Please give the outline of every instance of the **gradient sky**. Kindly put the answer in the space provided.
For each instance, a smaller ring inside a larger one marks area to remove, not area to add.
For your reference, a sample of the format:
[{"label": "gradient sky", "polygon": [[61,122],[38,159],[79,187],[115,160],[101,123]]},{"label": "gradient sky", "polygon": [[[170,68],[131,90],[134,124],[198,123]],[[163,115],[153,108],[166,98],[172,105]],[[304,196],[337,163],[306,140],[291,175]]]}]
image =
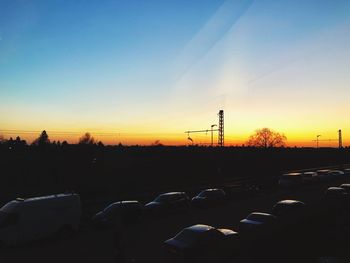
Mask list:
[{"label": "gradient sky", "polygon": [[[268,127],[286,134],[289,145],[314,145],[313,139],[320,133],[324,139],[337,138],[337,132],[341,127],[346,146],[350,143],[350,1],[324,0],[176,0],[113,0],[86,1],[78,0],[0,0],[0,133],[6,137],[18,135],[30,140],[45,128],[52,139],[67,139],[73,143],[82,132],[88,131],[105,143],[148,144],[157,140],[167,144],[186,144],[187,140],[184,130],[209,128],[211,124],[217,123],[217,111],[225,109],[225,124],[226,144],[242,144],[256,128]],[[208,143],[211,135],[193,135],[195,142]],[[337,143],[323,142],[325,146],[335,146]]]}]

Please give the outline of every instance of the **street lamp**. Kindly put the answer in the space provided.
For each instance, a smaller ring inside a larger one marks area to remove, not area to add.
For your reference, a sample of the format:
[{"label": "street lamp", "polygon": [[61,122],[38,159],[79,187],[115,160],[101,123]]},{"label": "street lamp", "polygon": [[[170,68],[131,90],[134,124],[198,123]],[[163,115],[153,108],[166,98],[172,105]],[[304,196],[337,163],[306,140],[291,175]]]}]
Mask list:
[{"label": "street lamp", "polygon": [[321,137],[321,135],[317,135],[316,144],[317,142],[317,150],[319,147],[319,137]]},{"label": "street lamp", "polygon": [[213,128],[218,125],[214,124],[212,125],[211,126],[211,146],[213,146]]}]

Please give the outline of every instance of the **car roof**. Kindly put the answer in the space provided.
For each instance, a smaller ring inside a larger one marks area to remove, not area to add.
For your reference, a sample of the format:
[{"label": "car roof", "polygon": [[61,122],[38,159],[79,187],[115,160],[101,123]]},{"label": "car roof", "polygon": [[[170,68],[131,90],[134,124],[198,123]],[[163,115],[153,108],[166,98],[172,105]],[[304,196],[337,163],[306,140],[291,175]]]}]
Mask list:
[{"label": "car roof", "polygon": [[139,201],[135,200],[124,200],[122,201],[119,202],[125,204],[135,203],[139,203]]},{"label": "car roof", "polygon": [[301,176],[302,174],[303,173],[295,172],[290,172],[292,173],[288,173],[282,174],[285,176]]},{"label": "car roof", "polygon": [[302,174],[316,174],[318,172],[312,171],[307,171],[309,172],[305,172]]},{"label": "car roof", "polygon": [[292,205],[295,204],[304,204],[303,202],[296,200],[282,200],[276,203],[279,204]]},{"label": "car roof", "polygon": [[219,191],[222,189],[214,188],[209,188],[207,189],[202,190],[204,191]]},{"label": "car roof", "polygon": [[166,192],[168,193],[159,194],[163,196],[166,195],[180,195],[181,193],[181,195],[186,193],[185,192]]},{"label": "car roof", "polygon": [[201,224],[197,224],[186,228],[185,229],[195,232],[200,233],[202,233],[216,228],[213,227],[208,225]]},{"label": "car roof", "polygon": [[30,202],[37,201],[50,200],[69,197],[74,197],[78,196],[77,194],[73,193],[61,193],[59,194],[55,194],[44,196],[33,197],[27,198],[16,198],[16,201],[23,202]]},{"label": "car roof", "polygon": [[329,191],[344,191],[344,189],[340,187],[330,187],[326,190]]},{"label": "car roof", "polygon": [[127,204],[137,204],[140,202],[136,200],[121,200],[123,201],[118,201],[111,204],[112,205]]},{"label": "car roof", "polygon": [[253,212],[249,214],[249,216],[253,215],[257,215],[269,217],[275,217],[272,215],[267,213],[259,212]]},{"label": "car roof", "polygon": [[341,183],[340,188],[345,187],[347,188],[350,187],[350,184],[348,183],[344,183],[346,184],[342,184]]}]

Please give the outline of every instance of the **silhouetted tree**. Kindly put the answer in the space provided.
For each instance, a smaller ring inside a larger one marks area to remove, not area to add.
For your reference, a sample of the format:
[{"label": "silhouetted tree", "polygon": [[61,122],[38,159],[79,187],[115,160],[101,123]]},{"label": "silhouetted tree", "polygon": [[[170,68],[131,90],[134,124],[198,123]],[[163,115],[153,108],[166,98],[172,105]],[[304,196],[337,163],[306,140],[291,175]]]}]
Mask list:
[{"label": "silhouetted tree", "polygon": [[286,145],[286,141],[287,139],[285,135],[271,130],[268,128],[264,128],[256,130],[254,134],[250,136],[247,142],[247,145],[253,147],[271,148],[272,147],[283,147]]},{"label": "silhouetted tree", "polygon": [[10,139],[6,141],[6,144],[9,149],[13,149],[14,147],[14,141],[12,137],[10,137]]},{"label": "silhouetted tree", "polygon": [[22,139],[18,136],[17,136],[14,142],[15,147],[20,148],[21,148],[27,145],[26,141],[24,140],[20,140]]},{"label": "silhouetted tree", "polygon": [[46,131],[45,130],[43,131],[42,132],[39,137],[34,140],[32,144],[35,145],[41,146],[50,144],[49,136],[48,135]]},{"label": "silhouetted tree", "polygon": [[61,145],[63,147],[67,146],[70,144],[65,140],[64,140]]},{"label": "silhouetted tree", "polygon": [[86,132],[79,140],[79,144],[87,144],[91,145],[95,143],[95,139],[92,137],[90,133]]},{"label": "silhouetted tree", "polygon": [[104,143],[103,145],[102,141],[100,141],[96,144],[100,147],[104,147]]},{"label": "silhouetted tree", "polygon": [[5,141],[4,136],[0,134],[0,144],[4,143]]}]

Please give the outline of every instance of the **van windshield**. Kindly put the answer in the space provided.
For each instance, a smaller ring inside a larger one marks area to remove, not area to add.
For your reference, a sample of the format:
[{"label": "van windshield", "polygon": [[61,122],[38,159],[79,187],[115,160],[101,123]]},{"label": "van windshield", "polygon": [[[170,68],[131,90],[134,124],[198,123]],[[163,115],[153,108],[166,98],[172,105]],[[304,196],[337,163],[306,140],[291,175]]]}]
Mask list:
[{"label": "van windshield", "polygon": [[111,204],[104,209],[104,212],[107,213],[114,213],[120,209],[122,208],[121,203],[114,203],[112,204]]}]

